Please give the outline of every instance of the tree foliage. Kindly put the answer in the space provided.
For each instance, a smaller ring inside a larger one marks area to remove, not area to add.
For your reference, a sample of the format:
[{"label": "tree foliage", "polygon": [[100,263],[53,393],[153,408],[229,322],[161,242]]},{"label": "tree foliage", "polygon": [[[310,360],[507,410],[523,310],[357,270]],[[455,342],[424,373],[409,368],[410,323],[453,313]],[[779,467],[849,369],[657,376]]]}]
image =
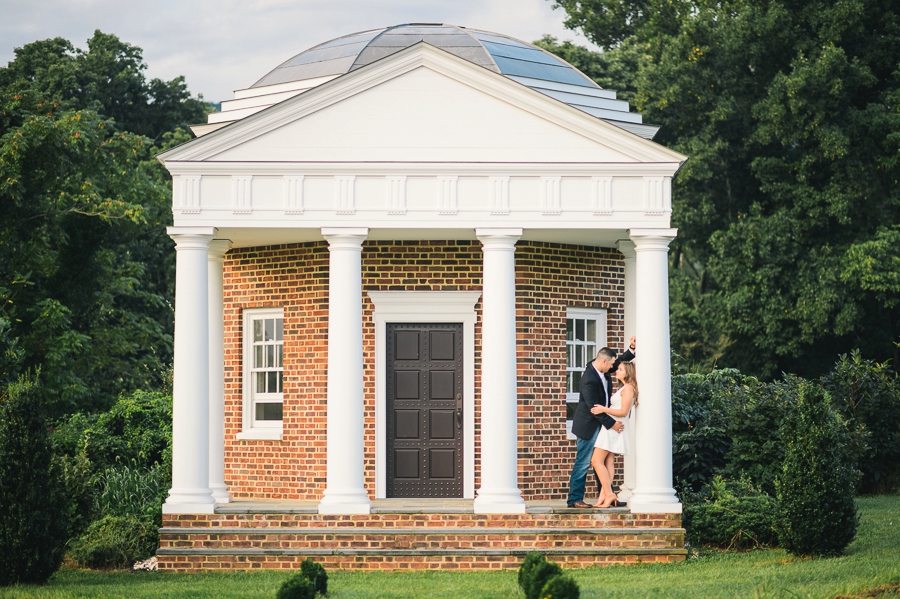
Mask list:
[{"label": "tree foliage", "polygon": [[189,138],[181,125],[202,120],[206,107],[200,99],[191,98],[182,79],[145,81],[141,50],[97,30],[83,52],[62,38],[39,41],[16,49],[16,58],[0,71],[0,337],[3,341],[4,361],[23,367],[42,366],[44,391],[55,400],[52,410],[55,414],[108,407],[122,391],[161,386],[171,354],[174,253],[164,230],[170,219],[170,185],[167,174],[152,156],[161,149]]},{"label": "tree foliage", "polygon": [[885,0],[853,0],[837,3],[820,0],[734,0],[726,2],[699,0],[557,0],[571,26],[605,49],[600,58],[590,58],[564,44],[544,44],[548,50],[606,69],[605,78],[586,71],[606,87],[628,90],[628,98],[649,122],[663,125],[655,140],[690,157],[673,184],[673,225],[680,229],[672,248],[672,325],[675,348],[697,366],[725,365],[768,378],[785,371],[816,377],[828,368],[834,356],[858,346],[868,358],[900,360],[896,342],[900,336],[900,257],[896,249],[900,202],[900,15],[896,3]]}]

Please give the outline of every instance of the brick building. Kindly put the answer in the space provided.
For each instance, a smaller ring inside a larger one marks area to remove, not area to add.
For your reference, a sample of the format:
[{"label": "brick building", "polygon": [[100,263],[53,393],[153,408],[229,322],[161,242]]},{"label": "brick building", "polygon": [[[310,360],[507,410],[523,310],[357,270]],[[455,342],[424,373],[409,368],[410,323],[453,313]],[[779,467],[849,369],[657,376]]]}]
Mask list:
[{"label": "brick building", "polygon": [[419,24],[362,32],[319,45],[287,61],[194,128],[199,138],[159,155],[174,179],[172,236],[177,249],[173,485],[163,510],[174,523],[182,515],[217,514],[217,507],[253,500],[312,502],[318,515],[370,514],[374,501],[389,498],[469,499],[473,514],[525,514],[527,502],[563,500],[575,446],[566,424],[586,362],[605,344],[621,350],[632,333],[639,338],[641,403],[633,419],[635,450],[625,459],[623,488],[632,514],[678,514],[681,508],[672,488],[667,277],[667,248],[671,238],[671,179],[687,158],[650,141],[657,129],[568,64],[535,47],[504,36],[451,26]]}]

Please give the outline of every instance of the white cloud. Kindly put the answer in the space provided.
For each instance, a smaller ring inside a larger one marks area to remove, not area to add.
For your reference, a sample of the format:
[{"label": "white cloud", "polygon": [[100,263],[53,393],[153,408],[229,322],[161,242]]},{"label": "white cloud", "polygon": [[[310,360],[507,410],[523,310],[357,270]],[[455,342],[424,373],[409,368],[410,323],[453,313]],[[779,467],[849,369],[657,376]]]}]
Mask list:
[{"label": "white cloud", "polygon": [[551,0],[319,0],[164,0],[136,2],[117,0],[44,0],[40,3],[17,0],[0,0],[0,65],[14,59],[14,48],[41,39],[62,36],[83,49],[95,29],[114,34],[124,41],[142,48],[148,76],[168,80],[184,74],[191,91],[215,102],[231,98],[233,90],[249,86],[286,59],[314,45],[353,32],[409,22],[444,22],[501,33],[531,42],[546,33],[584,45],[589,45],[583,36],[563,28],[564,12],[551,10]]}]

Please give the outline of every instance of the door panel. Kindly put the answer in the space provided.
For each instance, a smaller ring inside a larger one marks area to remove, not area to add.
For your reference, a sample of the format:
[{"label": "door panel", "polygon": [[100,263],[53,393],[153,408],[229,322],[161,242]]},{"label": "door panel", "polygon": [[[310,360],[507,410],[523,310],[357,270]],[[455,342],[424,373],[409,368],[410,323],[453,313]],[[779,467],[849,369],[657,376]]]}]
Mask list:
[{"label": "door panel", "polygon": [[462,449],[463,445],[462,412],[462,324],[387,324],[387,331],[387,433],[387,497],[462,497]]}]

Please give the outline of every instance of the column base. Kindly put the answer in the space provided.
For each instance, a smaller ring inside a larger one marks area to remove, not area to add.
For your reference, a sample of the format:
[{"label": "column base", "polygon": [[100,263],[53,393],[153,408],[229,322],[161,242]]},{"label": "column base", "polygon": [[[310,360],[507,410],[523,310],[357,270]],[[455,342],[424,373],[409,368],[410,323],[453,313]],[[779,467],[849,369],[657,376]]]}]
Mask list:
[{"label": "column base", "polygon": [[226,485],[212,485],[210,486],[212,493],[212,495],[217,504],[226,504],[231,502],[231,498]]},{"label": "column base", "polygon": [[162,506],[162,512],[165,514],[189,514],[193,513],[202,514],[213,514],[216,506],[216,501],[209,488],[177,489],[174,488],[169,490],[169,494],[165,502]]},{"label": "column base", "polygon": [[478,495],[473,501],[473,509],[475,514],[522,514],[526,512],[526,506],[519,489],[514,489],[507,491],[479,491]]},{"label": "column base", "polygon": [[334,514],[338,515],[345,514],[351,515],[368,514],[371,512],[371,502],[365,492],[331,492],[326,490],[323,497],[318,506],[318,513],[323,514]]},{"label": "column base", "polygon": [[625,503],[629,502],[634,495],[633,490],[628,488],[624,486],[620,486],[620,490],[617,496],[618,501]]},{"label": "column base", "polygon": [[682,505],[675,494],[674,489],[657,489],[645,490],[637,487],[628,502],[628,507],[632,513],[682,513]]}]

